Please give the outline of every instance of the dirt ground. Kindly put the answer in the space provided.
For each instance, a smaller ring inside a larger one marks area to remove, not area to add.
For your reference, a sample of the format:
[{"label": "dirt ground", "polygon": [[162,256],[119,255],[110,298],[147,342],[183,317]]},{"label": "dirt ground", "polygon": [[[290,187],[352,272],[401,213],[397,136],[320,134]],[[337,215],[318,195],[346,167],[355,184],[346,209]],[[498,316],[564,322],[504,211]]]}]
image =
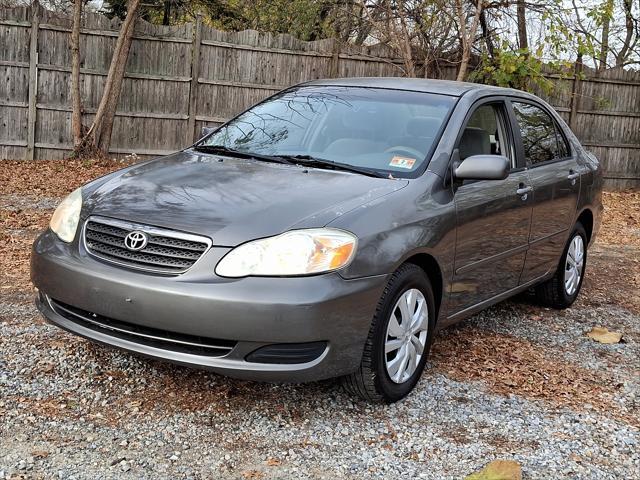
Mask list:
[{"label": "dirt ground", "polygon": [[[605,219],[595,244],[590,248],[585,284],[576,305],[562,312],[538,307],[525,295],[499,305],[440,333],[423,379],[409,399],[389,407],[367,405],[343,394],[334,380],[308,385],[270,385],[232,380],[208,373],[160,363],[87,342],[44,323],[32,305],[33,289],[29,281],[29,249],[37,233],[46,227],[58,200],[78,186],[123,165],[72,162],[0,162],[0,426],[0,479],[7,478],[322,478],[462,478],[494,459],[511,459],[521,463],[525,478],[640,478],[640,192],[605,193]],[[624,334],[621,343],[601,345],[585,335],[596,325]]]}]

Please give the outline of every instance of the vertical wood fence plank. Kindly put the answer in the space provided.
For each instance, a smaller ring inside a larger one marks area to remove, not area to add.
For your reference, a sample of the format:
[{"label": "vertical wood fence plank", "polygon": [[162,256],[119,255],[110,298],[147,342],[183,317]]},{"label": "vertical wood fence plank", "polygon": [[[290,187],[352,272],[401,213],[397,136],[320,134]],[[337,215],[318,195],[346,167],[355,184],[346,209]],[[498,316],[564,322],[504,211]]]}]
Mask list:
[{"label": "vertical wood fence plank", "polygon": [[195,32],[193,39],[191,54],[191,81],[189,91],[189,105],[187,127],[185,138],[188,145],[192,144],[196,139],[195,132],[196,112],[198,93],[198,83],[200,68],[200,55],[202,35],[202,15],[198,13],[196,21]]},{"label": "vertical wood fence plank", "polygon": [[333,39],[333,45],[329,71],[329,78],[335,78],[339,77],[340,67],[340,54],[341,48],[338,39]]},{"label": "vertical wood fence plank", "polygon": [[574,69],[574,75],[570,104],[569,127],[575,132],[577,125],[577,117],[581,94],[581,80],[583,63],[582,62],[582,56],[580,53],[576,61]]},{"label": "vertical wood fence plank", "polygon": [[34,2],[32,6],[31,32],[30,37],[29,79],[28,108],[28,125],[26,160],[34,160],[37,107],[37,100],[38,72],[37,68],[38,60],[38,37],[40,14],[40,8],[38,3]]}]

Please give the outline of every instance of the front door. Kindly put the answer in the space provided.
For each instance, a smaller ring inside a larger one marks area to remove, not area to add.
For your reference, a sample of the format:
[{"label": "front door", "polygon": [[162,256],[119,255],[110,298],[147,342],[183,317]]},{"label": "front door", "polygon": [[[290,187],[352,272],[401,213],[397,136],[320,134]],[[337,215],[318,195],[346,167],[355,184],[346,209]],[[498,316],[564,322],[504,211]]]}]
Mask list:
[{"label": "front door", "polygon": [[466,181],[462,184],[453,184],[457,219],[456,251],[454,265],[454,278],[450,294],[452,315],[517,287],[525,260],[528,243],[532,204],[531,188],[527,171],[517,164],[512,133],[504,102],[498,101],[482,104],[474,110],[465,127],[458,145],[461,160],[474,154],[499,154],[511,159],[512,167],[508,178],[501,180]]},{"label": "front door", "polygon": [[529,240],[530,245],[520,283],[527,283],[555,270],[574,221],[580,187],[580,178],[581,168],[574,151],[573,154],[556,121],[539,105],[514,99],[512,103],[513,111],[522,139],[520,155],[524,157],[533,189],[533,208],[531,230]]}]

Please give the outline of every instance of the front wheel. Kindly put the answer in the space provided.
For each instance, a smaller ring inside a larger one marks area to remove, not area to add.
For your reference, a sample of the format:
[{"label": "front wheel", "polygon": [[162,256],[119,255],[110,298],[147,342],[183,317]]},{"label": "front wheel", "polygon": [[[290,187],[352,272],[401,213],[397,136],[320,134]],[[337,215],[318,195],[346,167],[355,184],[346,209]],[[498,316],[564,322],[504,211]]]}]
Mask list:
[{"label": "front wheel", "polygon": [[536,296],[540,303],[546,306],[559,309],[563,309],[571,306],[576,299],[580,291],[584,277],[587,258],[587,238],[585,230],[581,223],[577,223],[566,245],[556,272],[552,278],[536,287]]},{"label": "front wheel", "polygon": [[404,264],[391,277],[380,300],[368,335],[359,369],[354,373],[344,378],[343,384],[348,392],[369,401],[391,403],[402,399],[414,388],[423,371],[433,338],[435,322],[435,306],[432,288],[427,276],[421,268],[412,264]]}]

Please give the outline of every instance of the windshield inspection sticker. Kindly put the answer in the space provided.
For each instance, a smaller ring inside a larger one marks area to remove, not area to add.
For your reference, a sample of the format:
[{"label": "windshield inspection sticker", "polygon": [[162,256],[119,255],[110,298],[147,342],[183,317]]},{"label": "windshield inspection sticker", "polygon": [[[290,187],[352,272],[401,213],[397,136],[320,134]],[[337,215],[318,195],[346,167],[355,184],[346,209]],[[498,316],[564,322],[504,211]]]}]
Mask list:
[{"label": "windshield inspection sticker", "polygon": [[389,164],[390,166],[399,168],[410,169],[415,165],[416,159],[408,157],[394,156],[391,160]]}]

